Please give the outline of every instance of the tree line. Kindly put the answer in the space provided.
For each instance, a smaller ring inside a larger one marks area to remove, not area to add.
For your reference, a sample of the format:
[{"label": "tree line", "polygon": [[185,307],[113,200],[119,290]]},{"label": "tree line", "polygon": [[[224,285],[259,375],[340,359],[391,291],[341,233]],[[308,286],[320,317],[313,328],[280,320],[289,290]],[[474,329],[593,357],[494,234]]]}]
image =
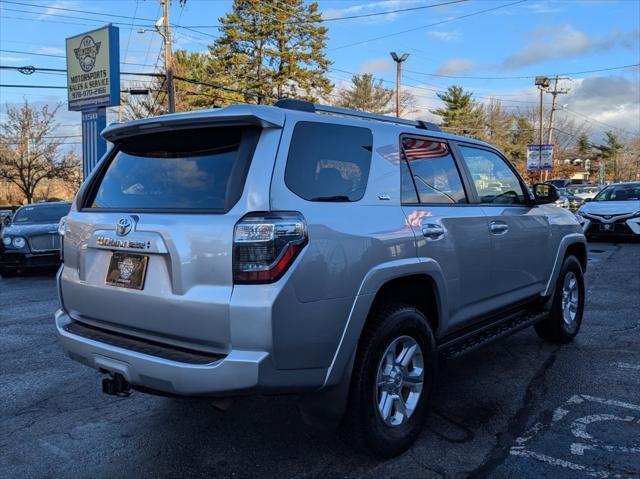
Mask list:
[{"label": "tree line", "polygon": [[[382,114],[392,114],[395,109],[395,91],[369,73],[354,75],[350,81],[334,86],[328,75],[331,63],[326,54],[328,28],[324,26],[316,3],[306,4],[301,0],[234,0],[231,11],[219,19],[221,33],[204,52],[175,51],[174,58],[176,110],[181,111],[220,107],[238,103],[271,104],[283,96]],[[33,201],[44,186],[60,181],[73,187],[78,184],[80,162],[73,150],[63,150],[56,136],[55,108],[33,108],[26,99],[22,106],[7,105],[5,119],[0,125],[0,181],[13,185],[28,202]],[[461,86],[450,86],[445,92],[437,94],[443,106],[429,111],[438,118],[444,131],[484,140],[500,148],[531,183],[539,177],[526,171],[526,145],[536,142],[538,109],[522,108],[509,112],[498,99],[480,103]],[[594,169],[603,161],[608,180],[624,181],[637,178],[640,173],[640,138],[621,137],[608,131],[603,141],[593,145],[588,124],[563,117],[556,119],[553,132],[557,164],[552,174],[556,177],[567,177],[583,169],[586,159]],[[151,91],[147,96],[122,97],[123,118],[128,120],[163,114],[168,109],[165,83],[161,75],[145,86]],[[404,88],[401,99],[401,114],[425,118],[410,88]]]}]

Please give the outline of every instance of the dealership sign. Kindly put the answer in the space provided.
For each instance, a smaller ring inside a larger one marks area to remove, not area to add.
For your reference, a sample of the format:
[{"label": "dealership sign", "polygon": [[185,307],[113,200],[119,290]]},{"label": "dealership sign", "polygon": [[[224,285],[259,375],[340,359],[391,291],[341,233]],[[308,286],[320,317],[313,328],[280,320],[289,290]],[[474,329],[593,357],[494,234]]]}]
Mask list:
[{"label": "dealership sign", "polygon": [[543,170],[549,170],[553,169],[553,144],[531,144],[527,146],[527,169],[532,171]]},{"label": "dealership sign", "polygon": [[119,56],[119,33],[118,28],[110,25],[105,27],[66,39],[68,103],[69,110],[88,110],[103,107],[119,105],[120,101],[119,85],[120,81]]}]

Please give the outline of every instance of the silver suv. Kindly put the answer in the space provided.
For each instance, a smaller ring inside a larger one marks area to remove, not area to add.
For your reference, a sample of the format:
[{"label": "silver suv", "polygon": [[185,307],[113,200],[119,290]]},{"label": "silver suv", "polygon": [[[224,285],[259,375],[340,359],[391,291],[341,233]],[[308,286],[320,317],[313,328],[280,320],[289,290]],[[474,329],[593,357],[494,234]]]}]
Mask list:
[{"label": "silver suv", "polygon": [[115,145],[85,181],[62,228],[64,263],[57,277],[61,304],[54,321],[66,355],[106,374],[101,386],[109,394],[127,395],[131,389],[166,395],[219,397],[251,394],[298,393],[304,418],[319,424],[339,424],[368,450],[387,458],[408,449],[424,425],[440,359],[457,355],[532,324],[544,340],[568,343],[580,329],[585,294],[583,275],[587,262],[585,237],[573,214],[550,204],[558,198],[553,185],[534,185],[532,194],[506,158],[489,144],[443,133],[430,124],[282,99],[274,106],[238,105],[220,109],[165,116],[109,126],[102,134]]}]

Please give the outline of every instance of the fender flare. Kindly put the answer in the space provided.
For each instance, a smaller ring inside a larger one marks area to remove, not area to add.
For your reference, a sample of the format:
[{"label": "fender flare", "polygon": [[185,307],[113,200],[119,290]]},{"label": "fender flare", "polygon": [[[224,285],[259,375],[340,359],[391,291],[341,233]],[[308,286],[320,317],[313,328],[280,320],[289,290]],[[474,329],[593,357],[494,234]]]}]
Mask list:
[{"label": "fender flare", "polygon": [[346,381],[350,384],[351,370],[348,366],[354,362],[349,360],[353,357],[365,323],[376,295],[379,291],[388,281],[407,276],[419,274],[428,276],[434,283],[439,318],[441,324],[445,323],[448,312],[446,308],[446,283],[441,269],[438,263],[430,258],[421,257],[419,258],[401,259],[380,264],[370,270],[365,276],[361,283],[353,303],[334,356],[326,374],[322,388],[339,384]]},{"label": "fender flare", "polygon": [[572,233],[566,235],[561,239],[557,249],[556,257],[554,263],[551,274],[545,288],[540,295],[543,297],[547,297],[552,295],[562,264],[564,258],[569,247],[574,244],[583,244],[588,256],[588,250],[586,238],[583,233]]}]

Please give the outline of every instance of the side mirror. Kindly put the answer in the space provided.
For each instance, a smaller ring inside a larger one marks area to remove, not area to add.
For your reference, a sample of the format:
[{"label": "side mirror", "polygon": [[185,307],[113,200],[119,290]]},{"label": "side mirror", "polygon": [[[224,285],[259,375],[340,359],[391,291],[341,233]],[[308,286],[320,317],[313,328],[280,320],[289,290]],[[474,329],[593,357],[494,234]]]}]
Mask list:
[{"label": "side mirror", "polygon": [[546,204],[553,203],[560,198],[556,187],[550,184],[542,183],[538,183],[533,186],[533,193],[536,204]]},{"label": "side mirror", "polygon": [[584,201],[585,203],[593,201],[593,198],[585,198]]}]

